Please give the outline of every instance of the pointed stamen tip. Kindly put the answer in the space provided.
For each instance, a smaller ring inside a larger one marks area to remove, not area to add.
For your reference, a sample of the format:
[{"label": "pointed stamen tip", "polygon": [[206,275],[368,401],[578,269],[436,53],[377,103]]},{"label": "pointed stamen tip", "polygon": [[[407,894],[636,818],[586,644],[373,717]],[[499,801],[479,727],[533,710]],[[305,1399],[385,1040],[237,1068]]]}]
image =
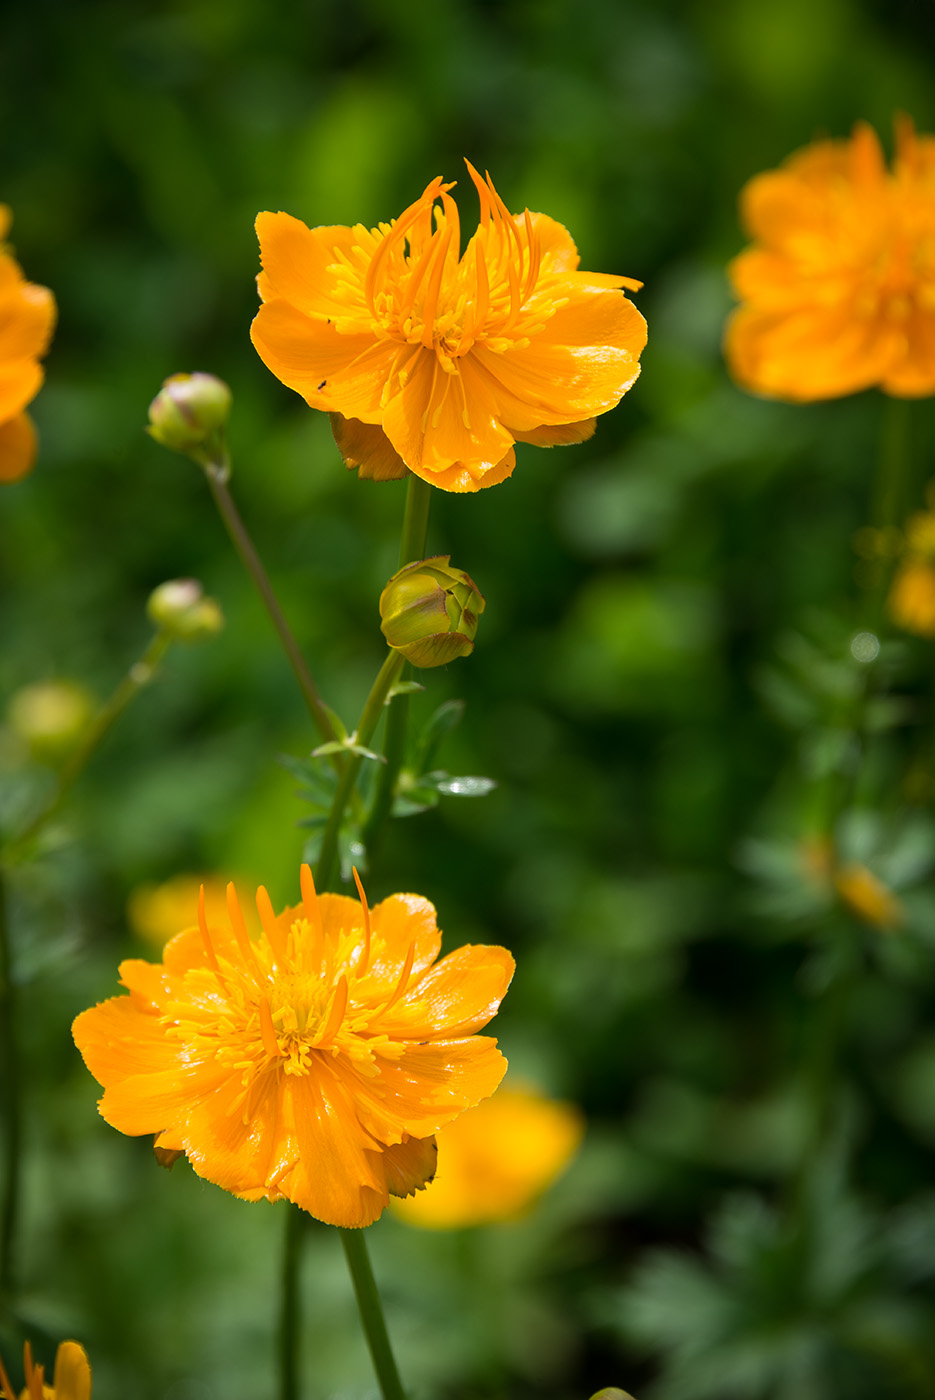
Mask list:
[{"label": "pointed stamen tip", "polygon": [[268,1054],[274,1058],[282,1057],[283,1053],[277,1038],[268,999],[262,996],[259,1003],[259,1016],[261,1036],[264,1046]]}]

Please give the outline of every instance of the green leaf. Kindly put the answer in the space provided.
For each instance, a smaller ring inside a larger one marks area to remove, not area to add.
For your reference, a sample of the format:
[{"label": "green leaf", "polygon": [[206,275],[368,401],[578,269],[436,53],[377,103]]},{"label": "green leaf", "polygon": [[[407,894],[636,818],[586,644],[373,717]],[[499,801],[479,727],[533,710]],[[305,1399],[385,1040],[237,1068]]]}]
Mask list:
[{"label": "green leaf", "polygon": [[333,709],[322,701],[322,708],[330,721],[335,732],[340,740],[346,739],[348,735],[348,731],[340,717]]},{"label": "green leaf", "polygon": [[344,752],[350,747],[346,741],[346,735],[344,740],[336,741],[329,741],[320,745],[313,750],[311,756],[317,758],[336,753]]},{"label": "green leaf", "polygon": [[423,786],[415,786],[397,794],[393,801],[392,812],[392,817],[405,817],[419,814],[438,805],[439,799],[439,794],[434,788]]},{"label": "green leaf", "polygon": [[354,743],[348,743],[342,746],[347,751],[364,758],[377,762],[386,763],[385,756],[375,751]]},{"label": "green leaf", "polygon": [[425,691],[425,686],[417,682],[410,680],[396,682],[390,689],[385,703],[389,704],[395,696],[413,694]]},{"label": "green leaf", "polygon": [[464,797],[478,797],[486,795],[498,785],[495,780],[481,776],[452,776],[445,774],[436,775],[426,775],[425,782],[433,778],[432,786],[442,795]]}]

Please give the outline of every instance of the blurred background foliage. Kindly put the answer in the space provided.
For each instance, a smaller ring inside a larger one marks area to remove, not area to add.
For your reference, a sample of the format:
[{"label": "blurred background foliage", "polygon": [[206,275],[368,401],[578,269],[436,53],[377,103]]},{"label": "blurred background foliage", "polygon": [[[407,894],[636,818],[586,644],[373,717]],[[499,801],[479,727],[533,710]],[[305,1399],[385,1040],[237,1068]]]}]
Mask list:
[{"label": "blurred background foliage", "polygon": [[[572,1398],[615,1383],[648,1400],[833,1400],[934,1395],[935,1111],[932,644],[884,631],[873,668],[852,636],[879,626],[879,581],[851,545],[867,514],[887,404],[877,393],[801,408],[747,398],[728,382],[719,353],[741,184],[811,139],[868,118],[889,143],[894,110],[935,132],[935,9],[923,0],[508,0],[181,0],[177,3],[37,0],[5,9],[0,57],[1,196],[14,208],[13,242],[30,278],[54,288],[61,318],[35,414],[43,441],[39,468],[0,499],[0,699],[35,679],[73,678],[104,698],[146,644],[145,598],[163,578],[195,574],[225,607],[228,629],[207,646],[172,650],[160,677],[123,717],[73,794],[40,863],[18,872],[10,893],[28,1064],[24,1296],[0,1332],[9,1365],[26,1330],[42,1353],[64,1335],[88,1345],[98,1395],[180,1400],[269,1395],[280,1211],[238,1202],[106,1128],[67,1029],[73,1013],[114,992],[117,959],[146,951],[127,931],[126,899],[139,883],[205,869],[266,882],[277,905],[296,896],[304,810],[278,754],[305,757],[314,742],[300,695],[193,466],[143,437],[146,406],[167,373],[206,368],[231,383],[234,492],[328,700],[352,723],[382,654],[375,600],[395,564],[404,486],[360,483],[340,465],[326,422],[270,376],[250,348],[258,209],[285,209],[313,225],[393,217],[437,174],[458,178],[463,156],[491,172],[509,208],[543,209],[572,230],[586,267],[641,278],[650,338],[641,379],[587,445],[547,452],[520,446],[514,478],[472,497],[433,496],[429,544],[476,578],[488,601],[473,659],[426,675],[417,721],[452,696],[466,700],[465,722],[445,740],[443,767],[497,779],[497,790],[395,823],[367,878],[371,899],[413,888],[437,903],[447,942],[503,941],[520,967],[497,1029],[514,1069],[585,1108],[590,1126],[570,1172],[525,1220],[446,1236],[421,1234],[388,1217],[371,1234],[402,1369],[415,1395]],[[305,1277],[307,1395],[361,1397],[374,1391],[336,1238],[312,1221]],[[1,815],[12,829],[50,779],[4,730],[0,742]],[[915,472],[903,510],[920,508],[935,446],[933,403],[908,406]],[[897,912],[881,920],[841,872],[858,864],[891,892]]]}]

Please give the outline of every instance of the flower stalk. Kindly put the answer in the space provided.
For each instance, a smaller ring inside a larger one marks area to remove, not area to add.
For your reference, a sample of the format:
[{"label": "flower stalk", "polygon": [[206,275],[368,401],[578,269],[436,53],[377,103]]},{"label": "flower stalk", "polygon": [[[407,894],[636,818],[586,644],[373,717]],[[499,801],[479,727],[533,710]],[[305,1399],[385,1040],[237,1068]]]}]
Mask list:
[{"label": "flower stalk", "polygon": [[220,460],[201,460],[211,493],[228,534],[264,605],[283,646],[312,718],[324,742],[337,742],[338,735],[292,631],[286,619],[262,562],[229,491],[230,463],[226,457]]},{"label": "flower stalk", "polygon": [[385,1321],[368,1254],[364,1230],[338,1229],[350,1273],[365,1335],[384,1400],[406,1400],[388,1336]]},{"label": "flower stalk", "polygon": [[[345,812],[352,795],[363,757],[360,753],[349,752],[335,792],[322,839],[322,844],[315,872],[316,884],[320,890],[328,890],[334,877],[339,835]],[[357,727],[352,738],[356,746],[365,747],[369,744],[381,716],[391,689],[400,676],[406,661],[398,652],[390,651],[384,661],[365,704]]]},{"label": "flower stalk", "polygon": [[[386,761],[379,772],[370,811],[363,828],[361,839],[368,853],[372,852],[385,822],[390,815],[397,781],[405,756],[409,711],[409,695],[399,695],[387,714],[383,753]],[[399,556],[399,569],[425,555],[432,487],[413,473],[408,478]],[[404,668],[400,673],[400,679],[404,679],[406,673]]]},{"label": "flower stalk", "polygon": [[2,1172],[2,1197],[0,1201],[0,1301],[12,1291],[15,1273],[14,1257],[20,1178],[21,1124],[21,1092],[18,1050],[16,1040],[16,998],[8,924],[5,886],[2,866],[0,866],[0,1084],[2,1094],[4,1142]]}]

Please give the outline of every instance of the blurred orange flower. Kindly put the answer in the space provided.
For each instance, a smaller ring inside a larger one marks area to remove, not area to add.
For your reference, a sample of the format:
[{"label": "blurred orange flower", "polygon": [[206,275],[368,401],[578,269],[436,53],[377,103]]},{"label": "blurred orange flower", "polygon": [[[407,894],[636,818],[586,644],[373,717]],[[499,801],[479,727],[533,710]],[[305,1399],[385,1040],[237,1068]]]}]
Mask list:
[{"label": "blurred orange flower", "polygon": [[434,1180],[418,1197],[393,1204],[395,1213],[410,1224],[426,1228],[450,1229],[512,1219],[521,1214],[564,1170],[579,1147],[584,1132],[584,1117],[576,1106],[550,1099],[532,1088],[505,1087],[477,1107],[465,1113],[438,1135],[438,1170]]},{"label": "blurred orange flower", "polygon": [[164,1160],[184,1151],[198,1174],[247,1200],[288,1198],[325,1222],[347,1227],[366,1226],[380,1215],[391,1194],[408,1194],[430,1179],[435,1167],[434,1133],[495,1090],[507,1066],[495,1039],[475,1035],[494,1015],[513,975],[513,959],[502,947],[464,946],[436,963],[441,942],[432,904],[417,895],[394,894],[372,910],[341,894],[316,896],[308,866],[302,866],[302,902],[276,916],[263,887],[256,894],[263,934],[250,940],[233,885],[228,886],[228,928],[208,927],[202,900],[198,928],[187,929],[168,942],[160,965],[132,959],[121,964],[120,976],[131,995],[113,998],[79,1015],[73,1026],[75,1040],[91,1072],[106,1089],[98,1107],[106,1121],[126,1134],[158,1134],[156,1145]]},{"label": "blurred orange flower", "polygon": [[[56,312],[54,297],[48,289],[26,281],[18,264],[6,248],[0,246],[0,483],[14,482],[27,474],[34,464],[37,446],[35,429],[25,409],[38,392],[43,380],[43,371],[37,360],[46,352],[54,327]],[[5,238],[11,224],[11,213],[7,205],[0,205],[0,240]]]},{"label": "blurred orange flower", "polygon": [[263,270],[257,282],[263,303],[251,329],[252,341],[266,366],[313,407],[330,412],[336,440],[347,465],[374,479],[395,479],[411,472],[447,491],[470,492],[501,482],[513,472],[515,440],[546,446],[585,440],[594,432],[594,416],[613,408],[635,381],[646,336],[645,320],[620,290],[642,285],[627,278],[579,271],[575,242],[560,224],[540,213],[511,216],[488,176],[486,181],[467,163],[480,200],[480,223],[461,256],[459,210],[439,176],[397,220],[374,228],[335,226],[311,229],[286,213],[261,213],[256,220]]},{"label": "blurred orange flower", "polygon": [[[24,1349],[24,1367],[26,1386],[20,1393],[20,1400],[91,1400],[91,1371],[85,1351],[76,1341],[65,1341],[60,1344],[57,1350],[53,1384],[51,1388],[44,1384],[44,1367],[33,1365],[30,1343],[26,1343]],[[0,1360],[0,1395],[3,1400],[16,1400],[16,1395]]]},{"label": "blurred orange flower", "polygon": [[905,527],[905,556],[896,569],[887,600],[887,608],[893,621],[904,630],[928,638],[935,638],[935,512],[921,511],[911,516]]},{"label": "blurred orange flower", "polygon": [[903,115],[896,120],[896,152],[892,170],[888,171],[877,135],[867,123],[857,123],[849,140],[822,140],[792,155],[778,170],[758,175],[747,184],[741,195],[742,222],[757,242],[738,256],[728,269],[742,305],[733,313],[726,330],[725,351],[730,374],[746,389],[785,400],[806,401],[833,398],[877,385],[890,395],[912,397],[935,393],[935,137],[916,135],[912,121]]},{"label": "blurred orange flower", "polygon": [[834,875],[834,884],[840,898],[847,907],[863,921],[883,929],[896,929],[905,921],[905,911],[899,899],[874,873],[861,863],[853,862],[840,868]]}]

